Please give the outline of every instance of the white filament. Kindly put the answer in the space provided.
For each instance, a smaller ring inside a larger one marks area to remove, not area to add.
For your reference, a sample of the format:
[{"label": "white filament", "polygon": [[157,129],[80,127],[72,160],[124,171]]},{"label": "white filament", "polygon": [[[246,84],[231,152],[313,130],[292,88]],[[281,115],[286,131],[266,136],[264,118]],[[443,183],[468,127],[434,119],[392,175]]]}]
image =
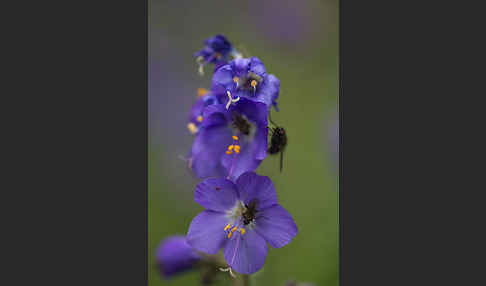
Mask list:
[{"label": "white filament", "polygon": [[229,99],[226,105],[226,109],[229,109],[229,105],[230,107],[231,103],[235,103],[239,101],[240,99],[240,97],[238,97],[235,99],[233,99],[230,92],[228,90],[227,93]]}]

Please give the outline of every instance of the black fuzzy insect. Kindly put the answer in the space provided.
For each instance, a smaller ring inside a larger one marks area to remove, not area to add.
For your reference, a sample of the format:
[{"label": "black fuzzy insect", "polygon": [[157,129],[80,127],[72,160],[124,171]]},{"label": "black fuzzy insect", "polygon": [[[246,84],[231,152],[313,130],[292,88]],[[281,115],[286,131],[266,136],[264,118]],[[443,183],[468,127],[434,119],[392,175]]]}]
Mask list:
[{"label": "black fuzzy insect", "polygon": [[242,214],[244,225],[248,225],[251,221],[253,221],[256,215],[257,211],[256,209],[257,205],[257,200],[253,199],[248,205],[245,205],[246,209]]},{"label": "black fuzzy insect", "polygon": [[272,155],[280,153],[280,172],[282,171],[283,165],[283,156],[284,150],[287,144],[287,137],[285,129],[282,127],[280,127],[272,121],[270,116],[270,121],[275,127],[271,129],[271,139],[270,146],[268,150],[268,153]]}]

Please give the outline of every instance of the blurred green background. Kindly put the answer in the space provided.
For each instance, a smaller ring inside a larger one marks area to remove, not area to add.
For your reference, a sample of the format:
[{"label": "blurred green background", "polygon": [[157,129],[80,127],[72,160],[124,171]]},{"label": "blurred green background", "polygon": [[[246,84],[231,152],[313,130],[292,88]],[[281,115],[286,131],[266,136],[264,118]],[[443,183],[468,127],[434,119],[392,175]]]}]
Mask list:
[{"label": "blurred green background", "polygon": [[[193,217],[204,209],[193,201],[193,191],[199,180],[193,176],[182,159],[190,150],[193,138],[186,129],[188,113],[196,98],[196,89],[200,87],[209,88],[212,70],[207,67],[205,77],[198,76],[193,53],[202,47],[205,38],[222,33],[239,49],[262,60],[268,72],[276,75],[281,81],[279,102],[280,112],[272,112],[272,119],[287,130],[289,142],[285,152],[283,173],[279,173],[279,157],[269,156],[257,170],[258,174],[268,176],[273,180],[279,201],[292,215],[299,229],[298,235],[287,245],[279,249],[270,248],[264,268],[255,275],[254,285],[279,286],[292,279],[324,286],[338,285],[338,172],[337,149],[338,73],[338,0],[318,1],[298,1],[276,0],[254,1],[171,1],[149,0],[149,172],[148,209],[149,285],[199,285],[199,274],[193,271],[170,280],[161,279],[155,266],[154,251],[162,239],[172,234],[185,234]],[[227,277],[217,285],[230,285]]]}]

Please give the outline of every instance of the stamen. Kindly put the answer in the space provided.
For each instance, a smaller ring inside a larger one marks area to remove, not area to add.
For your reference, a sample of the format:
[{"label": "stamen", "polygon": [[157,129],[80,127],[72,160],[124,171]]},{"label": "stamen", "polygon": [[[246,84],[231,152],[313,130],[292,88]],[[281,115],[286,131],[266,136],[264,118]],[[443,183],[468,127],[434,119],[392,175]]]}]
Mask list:
[{"label": "stamen", "polygon": [[[240,153],[240,146],[238,145],[229,145],[226,152],[224,152],[228,155],[229,155],[233,154],[233,150],[235,153],[235,155]],[[232,165],[231,166],[230,171],[227,178],[231,178],[230,177],[234,168],[236,156],[235,156],[232,161]]]},{"label": "stamen", "polygon": [[200,97],[205,96],[209,91],[207,89],[203,88],[198,88],[197,91],[197,96]]},{"label": "stamen", "polygon": [[193,134],[197,133],[198,129],[194,123],[191,122],[187,124],[187,127],[191,134]]},{"label": "stamen", "polygon": [[[236,226],[232,226],[234,227],[229,231],[227,236],[229,240],[232,236],[232,234],[236,231],[238,231],[242,234],[240,235],[244,235],[246,232],[246,230],[244,228],[240,227],[239,230]],[[224,231],[228,231],[231,227],[231,224],[227,224],[224,229]]]},{"label": "stamen", "polygon": [[226,105],[226,109],[229,109],[230,104],[233,103],[234,103],[240,100],[240,97],[238,97],[235,99],[233,99],[230,92],[228,90],[227,93],[229,99]]},{"label": "stamen", "polygon": [[201,76],[205,75],[204,74],[204,68],[203,70],[204,64],[204,58],[201,56],[200,56],[196,58],[196,62],[198,63],[199,67],[198,71]]},{"label": "stamen", "polygon": [[253,86],[254,94],[256,91],[257,81],[256,80],[252,80],[250,84],[251,84],[252,88]]},{"label": "stamen", "polygon": [[[226,152],[226,154],[230,155],[234,152],[233,151],[235,152],[235,156],[233,157],[231,165],[227,179],[228,179],[231,177],[234,167],[236,159],[236,154],[239,154],[240,152],[240,145],[234,144],[233,146],[233,144],[229,146]],[[238,141],[239,139],[237,136],[233,135],[232,138],[235,141]],[[234,142],[236,143],[238,142]]]},{"label": "stamen", "polygon": [[234,83],[238,86],[239,79],[236,75],[233,79]]},{"label": "stamen", "polygon": [[[226,154],[227,154],[229,155],[233,153],[233,148],[236,146],[232,145],[229,145],[227,149]],[[238,151],[239,153],[239,150]]]},{"label": "stamen", "polygon": [[202,122],[203,120],[203,118],[200,114],[197,118],[198,123],[199,122]]},{"label": "stamen", "polygon": [[232,271],[231,267],[227,267],[229,268],[219,268],[219,270],[223,272],[228,272],[229,270],[230,275],[234,278],[236,278],[236,276]]},{"label": "stamen", "polygon": [[202,76],[204,75],[204,71],[203,68],[205,64],[211,62],[215,57],[219,59],[218,56],[220,57],[222,56],[218,53],[214,53],[216,54],[212,54],[207,60],[204,60],[204,57],[200,56],[196,58],[196,61],[199,65],[199,70],[198,70],[200,75]]}]

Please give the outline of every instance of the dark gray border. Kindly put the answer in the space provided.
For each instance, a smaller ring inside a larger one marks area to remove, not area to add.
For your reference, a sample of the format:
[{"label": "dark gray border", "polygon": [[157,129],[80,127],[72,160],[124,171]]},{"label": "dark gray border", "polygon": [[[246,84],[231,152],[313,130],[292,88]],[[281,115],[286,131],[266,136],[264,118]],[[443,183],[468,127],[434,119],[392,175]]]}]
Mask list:
[{"label": "dark gray border", "polygon": [[[6,115],[13,132],[9,134],[2,132],[3,141],[13,141],[12,147],[4,148],[12,159],[2,158],[9,171],[2,176],[2,182],[10,181],[10,186],[1,189],[18,199],[2,199],[13,209],[7,212],[12,228],[2,228],[3,237],[10,236],[15,239],[4,244],[12,253],[10,258],[4,251],[5,266],[3,278],[13,277],[13,283],[0,283],[10,285],[147,285],[147,82],[147,1],[89,1],[52,3],[52,1],[20,3],[20,7],[3,9],[13,16],[7,27],[13,37],[9,40],[5,34],[2,43],[15,49],[4,54],[13,62],[7,74],[18,75],[18,82],[8,78],[4,83],[13,85],[10,91],[1,93],[5,97],[18,103],[2,103],[12,114]],[[11,174],[17,169],[18,175]]]},{"label": "dark gray border", "polygon": [[[471,159],[481,161],[485,141],[470,137],[484,132],[484,121],[478,118],[484,114],[484,103],[473,103],[474,97],[483,99],[484,88],[473,84],[485,85],[478,77],[484,68],[477,60],[484,54],[484,47],[477,42],[484,26],[479,24],[481,9],[470,7],[471,3],[443,3],[439,5],[430,1],[402,2],[401,1],[340,1],[340,257],[340,284],[344,286],[365,285],[384,286],[395,285],[484,285],[485,277],[482,270],[484,251],[484,214],[480,215],[478,211],[483,210],[484,200],[475,198],[484,192],[483,163],[470,164]],[[472,72],[471,65],[476,65],[482,70]],[[476,144],[481,146],[477,149],[472,148]]]}]

